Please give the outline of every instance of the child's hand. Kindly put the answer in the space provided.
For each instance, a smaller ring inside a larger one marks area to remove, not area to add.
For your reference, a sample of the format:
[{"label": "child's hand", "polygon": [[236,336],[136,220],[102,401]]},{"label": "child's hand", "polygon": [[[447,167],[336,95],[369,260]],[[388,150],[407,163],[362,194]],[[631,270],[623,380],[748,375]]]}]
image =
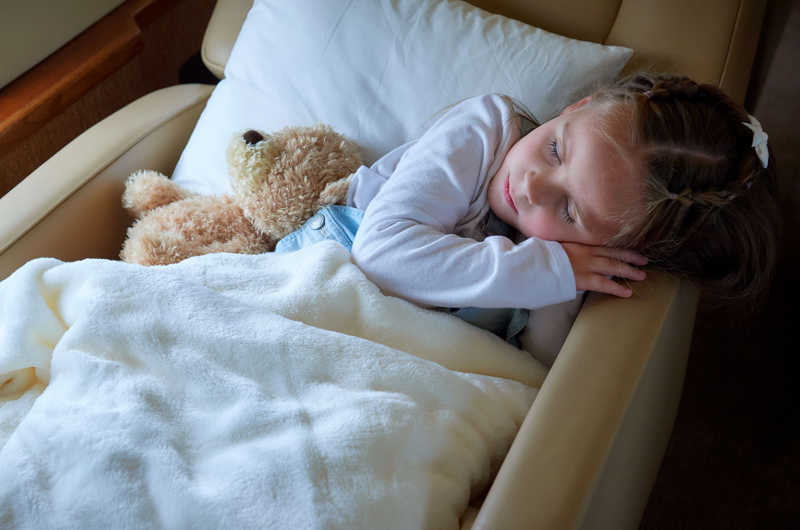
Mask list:
[{"label": "child's hand", "polygon": [[635,281],[645,280],[646,273],[633,265],[642,266],[647,265],[647,259],[636,252],[599,246],[590,246],[577,243],[562,243],[571,263],[575,277],[577,291],[589,290],[602,292],[620,297],[626,298],[632,295],[631,289],[614,281],[607,277],[612,276]]}]

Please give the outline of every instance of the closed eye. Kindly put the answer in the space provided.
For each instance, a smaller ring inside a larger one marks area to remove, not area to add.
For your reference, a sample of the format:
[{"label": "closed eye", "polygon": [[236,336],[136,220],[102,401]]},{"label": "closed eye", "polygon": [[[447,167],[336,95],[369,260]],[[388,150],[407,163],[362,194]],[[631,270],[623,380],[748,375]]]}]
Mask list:
[{"label": "closed eye", "polygon": [[560,163],[562,161],[561,160],[558,154],[557,143],[555,139],[554,139],[549,142],[549,147],[551,156],[556,163]]},{"label": "closed eye", "polygon": [[569,201],[566,197],[564,200],[561,214],[565,222],[569,224],[574,224],[575,220],[572,216],[569,211]]}]

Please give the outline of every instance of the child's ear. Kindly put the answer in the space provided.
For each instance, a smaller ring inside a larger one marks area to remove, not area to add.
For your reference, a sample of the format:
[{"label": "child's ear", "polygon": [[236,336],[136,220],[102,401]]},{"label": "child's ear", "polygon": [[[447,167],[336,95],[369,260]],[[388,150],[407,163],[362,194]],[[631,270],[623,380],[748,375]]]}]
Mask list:
[{"label": "child's ear", "polygon": [[561,113],[562,115],[582,107],[589,103],[591,99],[591,95],[590,95],[566,107]]}]

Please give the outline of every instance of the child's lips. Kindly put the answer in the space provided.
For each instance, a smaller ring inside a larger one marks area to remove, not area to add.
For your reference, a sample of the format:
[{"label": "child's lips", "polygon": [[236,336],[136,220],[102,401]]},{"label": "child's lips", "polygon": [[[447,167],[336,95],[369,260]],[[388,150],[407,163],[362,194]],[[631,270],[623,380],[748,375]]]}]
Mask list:
[{"label": "child's lips", "polygon": [[507,202],[511,207],[515,213],[519,213],[516,207],[512,196],[510,192],[510,174],[506,179],[504,187],[504,192],[505,198]]}]

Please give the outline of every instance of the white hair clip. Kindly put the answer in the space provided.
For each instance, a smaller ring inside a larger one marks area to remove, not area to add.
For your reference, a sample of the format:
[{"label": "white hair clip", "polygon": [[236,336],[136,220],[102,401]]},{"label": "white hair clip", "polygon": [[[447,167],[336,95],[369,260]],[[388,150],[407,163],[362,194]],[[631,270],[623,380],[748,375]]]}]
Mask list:
[{"label": "white hair clip", "polygon": [[756,153],[764,168],[768,166],[769,153],[767,146],[768,135],[763,130],[758,120],[751,115],[748,115],[750,123],[742,122],[743,125],[752,130],[754,135],[752,145],[755,149]]}]

